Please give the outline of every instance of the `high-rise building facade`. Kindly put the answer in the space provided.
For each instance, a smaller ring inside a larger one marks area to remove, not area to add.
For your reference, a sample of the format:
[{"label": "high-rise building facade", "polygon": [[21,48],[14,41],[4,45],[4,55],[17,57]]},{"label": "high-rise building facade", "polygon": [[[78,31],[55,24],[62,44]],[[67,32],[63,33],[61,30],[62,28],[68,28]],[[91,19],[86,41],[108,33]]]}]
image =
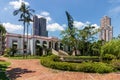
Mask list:
[{"label": "high-rise building facade", "polygon": [[107,17],[109,16],[104,16],[101,20],[100,27],[100,31],[101,29],[100,34],[100,40],[109,41],[113,38],[113,27],[111,25],[111,18]]},{"label": "high-rise building facade", "polygon": [[48,34],[48,31],[46,29],[46,19],[44,18],[37,18],[39,17],[35,15],[33,18],[33,35],[42,36],[46,36],[47,38]]}]

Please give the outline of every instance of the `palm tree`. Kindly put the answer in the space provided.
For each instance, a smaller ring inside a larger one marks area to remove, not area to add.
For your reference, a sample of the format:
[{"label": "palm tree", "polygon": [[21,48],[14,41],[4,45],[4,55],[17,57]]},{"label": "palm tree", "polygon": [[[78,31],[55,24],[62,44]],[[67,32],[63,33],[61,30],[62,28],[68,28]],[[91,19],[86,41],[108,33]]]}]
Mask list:
[{"label": "palm tree", "polygon": [[28,43],[28,28],[30,24],[31,20],[32,22],[31,15],[32,17],[32,12],[36,12],[32,9],[30,9],[30,7],[25,5],[24,1],[23,3],[22,1],[21,6],[17,11],[16,9],[13,13],[14,17],[15,16],[19,14],[20,14],[20,19],[18,20],[23,22],[24,29],[23,32],[23,51],[24,53],[25,45],[25,34],[26,24],[27,26],[27,45]]},{"label": "palm tree", "polygon": [[1,47],[0,52],[3,52],[4,49],[3,42],[4,44],[6,30],[4,26],[1,24],[0,25],[0,40],[1,44],[0,45]]}]

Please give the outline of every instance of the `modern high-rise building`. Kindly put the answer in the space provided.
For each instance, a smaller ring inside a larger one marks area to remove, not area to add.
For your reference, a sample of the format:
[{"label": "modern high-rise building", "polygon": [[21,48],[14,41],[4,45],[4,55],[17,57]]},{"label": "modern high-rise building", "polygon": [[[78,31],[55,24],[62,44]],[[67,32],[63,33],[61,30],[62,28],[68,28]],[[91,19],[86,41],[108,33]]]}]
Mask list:
[{"label": "modern high-rise building", "polygon": [[100,40],[109,41],[113,38],[113,27],[111,25],[111,18],[107,17],[109,16],[105,16],[101,19],[100,28],[101,32],[100,30],[100,37],[99,35],[100,39]]},{"label": "modern high-rise building", "polygon": [[43,18],[37,18],[39,17],[35,15],[33,18],[33,35],[42,36],[46,36],[47,38],[48,34],[48,31],[46,29],[46,19],[42,17]]}]

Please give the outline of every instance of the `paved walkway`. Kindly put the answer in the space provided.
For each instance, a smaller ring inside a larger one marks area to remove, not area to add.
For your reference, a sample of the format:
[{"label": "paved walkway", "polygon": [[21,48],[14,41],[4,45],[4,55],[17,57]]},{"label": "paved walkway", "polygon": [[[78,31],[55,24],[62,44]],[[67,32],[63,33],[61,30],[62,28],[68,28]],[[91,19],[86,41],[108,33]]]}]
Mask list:
[{"label": "paved walkway", "polygon": [[44,67],[40,64],[40,60],[36,59],[19,60],[9,59],[2,57],[0,57],[0,59],[5,60],[11,62],[11,64],[8,69],[7,72],[8,76],[12,79],[10,80],[120,80],[120,73],[116,73],[102,74],[85,73],[81,72],[73,72],[63,71],[55,70]]}]

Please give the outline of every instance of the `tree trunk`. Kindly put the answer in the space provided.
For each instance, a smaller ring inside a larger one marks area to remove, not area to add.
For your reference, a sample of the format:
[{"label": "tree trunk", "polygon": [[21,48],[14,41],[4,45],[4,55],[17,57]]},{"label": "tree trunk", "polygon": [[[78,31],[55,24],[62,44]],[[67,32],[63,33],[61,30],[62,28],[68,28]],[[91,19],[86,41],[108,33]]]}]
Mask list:
[{"label": "tree trunk", "polygon": [[22,24],[24,25],[23,36],[23,57],[24,59],[25,51],[25,22]]},{"label": "tree trunk", "polygon": [[27,24],[27,46],[26,57],[28,53],[29,52],[28,47],[28,22]]}]

